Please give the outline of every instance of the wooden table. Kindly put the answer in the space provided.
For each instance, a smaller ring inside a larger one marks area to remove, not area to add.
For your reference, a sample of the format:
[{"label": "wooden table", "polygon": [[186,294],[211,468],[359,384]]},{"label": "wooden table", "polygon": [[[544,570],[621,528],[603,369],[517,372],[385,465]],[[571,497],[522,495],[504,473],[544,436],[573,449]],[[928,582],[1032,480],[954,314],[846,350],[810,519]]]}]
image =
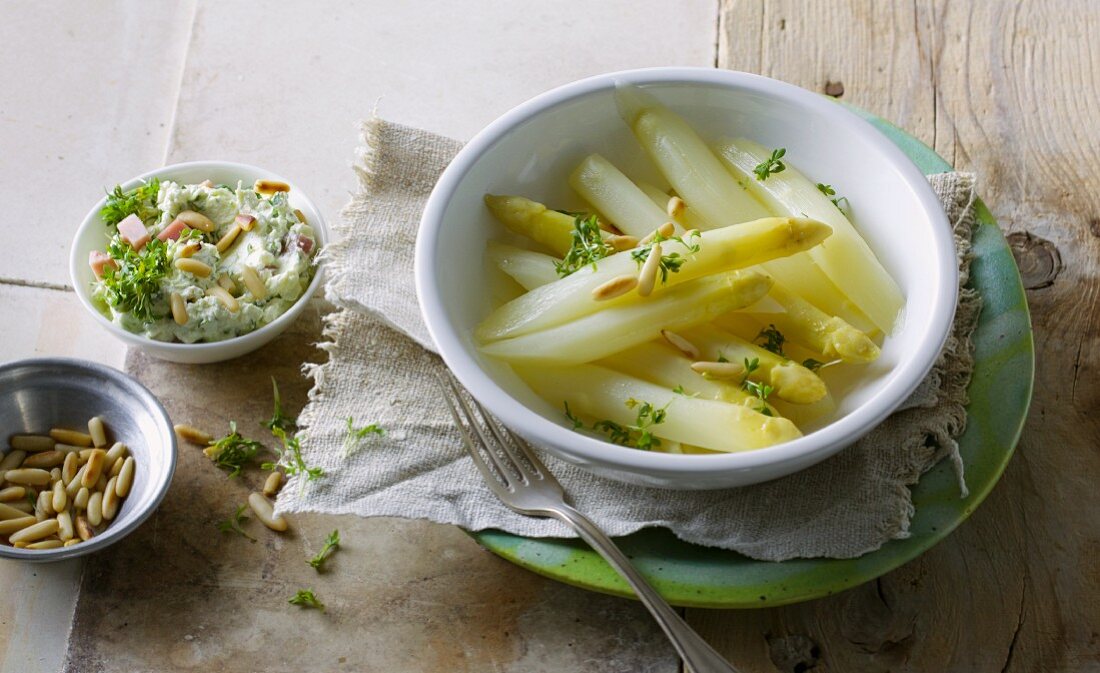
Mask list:
[{"label": "wooden table", "polygon": [[[121,366],[124,351],[84,316],[68,286],[67,251],[73,230],[102,187],[164,162],[214,157],[254,162],[295,177],[334,218],[351,190],[356,124],[376,106],[386,118],[465,138],[509,107],[547,88],[596,72],[655,65],[715,66],[761,73],[836,96],[893,121],[981,180],[981,193],[1010,236],[1029,289],[1039,363],[1031,416],[1016,456],[988,501],[955,534],[920,558],[879,580],[831,598],[786,608],[735,612],[688,610],[687,618],[745,671],[1100,671],[1100,506],[1096,368],[1100,355],[1097,270],[1100,251],[1100,4],[1085,0],[873,2],[869,0],[573,1],[434,3],[224,3],[189,1],[162,6],[139,2],[30,4],[4,0],[0,25],[0,179],[8,211],[0,224],[7,243],[0,254],[0,360],[46,354],[79,356]],[[440,553],[414,562],[421,581],[449,588],[451,600],[423,601],[386,626],[392,643],[423,634],[423,624],[457,619],[462,625],[385,656],[386,670],[675,671],[679,666],[667,650],[623,635],[646,632],[644,613],[630,602],[594,597],[511,568],[451,528],[424,524],[414,532]],[[2,562],[0,577],[7,599],[0,611],[0,655],[5,671],[57,671],[76,598],[79,562],[35,567]],[[492,580],[519,583],[529,603],[507,603],[512,632],[487,619]],[[365,526],[374,545],[393,547],[398,523]],[[570,625],[591,604],[607,617]],[[250,671],[245,657],[223,667]],[[158,670],[184,670],[166,658]]]}]

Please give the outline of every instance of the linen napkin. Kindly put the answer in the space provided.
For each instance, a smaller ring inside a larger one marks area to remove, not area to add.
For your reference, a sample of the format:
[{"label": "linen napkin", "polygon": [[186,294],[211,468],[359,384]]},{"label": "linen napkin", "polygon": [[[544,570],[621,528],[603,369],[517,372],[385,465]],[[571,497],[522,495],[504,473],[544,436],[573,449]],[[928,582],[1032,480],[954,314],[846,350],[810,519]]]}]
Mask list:
[{"label": "linen napkin", "polygon": [[[440,398],[434,374],[443,367],[419,315],[413,281],[413,249],[419,218],[429,192],[462,143],[374,118],[363,125],[363,143],[356,167],[360,185],[336,230],[341,239],[328,247],[326,296],[338,309],[326,317],[323,348],[328,362],[304,366],[314,385],[299,421],[305,461],[323,467],[326,477],[310,482],[291,479],[276,503],[280,511],[341,513],[426,519],[474,530],[493,528],[532,537],[568,537],[573,533],[557,521],[528,518],[512,513],[491,494],[464,450]],[[967,386],[973,366],[970,338],[980,311],[980,296],[963,288],[951,337],[932,372],[902,408],[859,442],[818,465],[779,480],[737,489],[689,492],[633,486],[595,476],[544,453],[544,461],[561,482],[573,503],[613,537],[651,526],[667,527],[686,542],[735,550],[756,559],[775,561],[798,557],[857,557],[893,539],[906,537],[913,508],[909,487],[942,458],[954,461],[963,495],[966,491],[955,437],[964,429]],[[929,177],[954,227],[963,287],[967,283],[974,200],[973,176],[949,172]],[[347,418],[359,426],[377,422],[386,432],[347,443]]]}]

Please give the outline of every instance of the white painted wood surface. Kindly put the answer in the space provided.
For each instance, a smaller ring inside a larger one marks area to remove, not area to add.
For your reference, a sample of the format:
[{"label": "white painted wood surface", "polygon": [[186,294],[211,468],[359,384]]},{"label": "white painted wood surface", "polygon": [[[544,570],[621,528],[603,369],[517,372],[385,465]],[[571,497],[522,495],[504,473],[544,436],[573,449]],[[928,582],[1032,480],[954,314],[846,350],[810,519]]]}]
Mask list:
[{"label": "white painted wood surface", "polygon": [[[0,192],[9,208],[0,221],[5,246],[0,246],[0,361],[47,355],[82,357],[121,367],[124,349],[86,317],[68,286],[68,247],[76,227],[106,187],[164,163],[214,158],[256,163],[302,183],[330,218],[336,218],[355,182],[350,168],[361,122],[375,109],[386,118],[465,139],[518,102],[562,83],[612,70],[661,65],[712,66],[715,56],[717,1],[617,0],[592,4],[581,0],[478,0],[471,2],[276,2],[263,4],[185,0],[174,3],[65,1],[47,4],[0,0]],[[8,599],[0,609],[0,659],[2,670],[33,673],[58,670],[71,618],[80,563],[34,566],[2,562],[0,580]],[[545,642],[565,644],[559,633]]]}]

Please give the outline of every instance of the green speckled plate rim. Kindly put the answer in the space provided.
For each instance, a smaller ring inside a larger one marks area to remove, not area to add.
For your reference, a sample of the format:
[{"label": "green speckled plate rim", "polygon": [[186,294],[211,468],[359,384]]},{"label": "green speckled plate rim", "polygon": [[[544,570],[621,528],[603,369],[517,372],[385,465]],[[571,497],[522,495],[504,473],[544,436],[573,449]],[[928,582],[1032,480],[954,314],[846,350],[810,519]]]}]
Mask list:
[{"label": "green speckled plate rim", "polygon": [[[771,607],[828,596],[872,580],[917,557],[945,537],[974,511],[996,484],[1016,446],[1030,404],[1034,370],[1033,340],[1026,298],[1015,261],[990,211],[979,201],[971,279],[985,303],[974,337],[976,363],[971,386],[967,429],[959,440],[970,495],[961,500],[952,468],[944,461],[925,474],[912,492],[916,510],[908,538],[891,541],[878,550],[856,559],[799,559],[782,562],[757,561],[734,552],[685,543],[665,529],[648,529],[616,540],[638,567],[671,604],[688,607],[721,608]],[[615,595],[634,597],[624,582],[597,554],[578,540],[525,538],[495,530],[471,533],[481,545],[509,561],[540,574],[582,588]],[[927,174],[951,170],[951,166],[926,145],[897,127],[865,111],[846,106],[880,130]]]}]

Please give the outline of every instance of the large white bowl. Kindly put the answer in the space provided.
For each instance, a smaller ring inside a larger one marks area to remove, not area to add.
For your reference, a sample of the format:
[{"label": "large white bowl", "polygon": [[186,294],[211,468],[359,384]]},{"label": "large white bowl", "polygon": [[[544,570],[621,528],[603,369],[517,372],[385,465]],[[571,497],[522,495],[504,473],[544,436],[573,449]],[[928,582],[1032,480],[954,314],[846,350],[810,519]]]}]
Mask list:
[{"label": "large white bowl", "polygon": [[[783,476],[817,463],[861,437],[897,408],[927,374],[946,339],[954,314],[958,279],[953,237],[941,206],[918,167],[877,130],[835,102],[792,85],[751,74],[696,68],[660,68],[605,74],[557,88],[520,105],[488,126],[464,147],[443,174],[426,205],[417,239],[416,282],[423,316],[445,362],[469,391],[505,424],[537,446],[593,472],[624,481],[677,489],[706,489],[751,484]],[[638,451],[572,432],[559,408],[542,401],[505,366],[479,354],[472,338],[473,327],[490,311],[487,268],[482,262],[486,241],[502,232],[482,203],[485,192],[519,194],[551,204],[577,204],[564,179],[587,153],[599,152],[631,173],[647,161],[617,112],[613,94],[616,81],[638,84],[690,121],[706,139],[740,134],[770,147],[785,147],[791,161],[811,178],[832,184],[853,203],[856,224],[901,287],[908,301],[903,319],[884,345],[881,357],[845,395],[834,421],[796,440],[763,450],[723,455],[681,455]]]},{"label": "large white bowl", "polygon": [[[89,253],[93,250],[104,250],[109,240],[109,230],[98,213],[107,200],[105,196],[91,209],[78,229],[70,252],[70,276],[78,298],[100,324],[119,340],[164,360],[192,364],[218,362],[238,357],[261,347],[283,332],[301,312],[322,282],[322,269],[318,265],[311,282],[301,298],[277,319],[253,332],[218,342],[187,344],[157,341],[125,330],[110,320],[93,300],[91,291],[95,278],[88,264]],[[301,210],[316,233],[318,253],[329,241],[327,226],[321,213],[309,198],[292,182],[267,170],[245,164],[221,161],[199,161],[171,165],[148,172],[121,184],[125,191],[153,178],[184,183],[197,183],[207,179],[217,183],[236,185],[239,180],[249,186],[259,178],[286,182],[292,188],[287,197],[291,206]]]}]

